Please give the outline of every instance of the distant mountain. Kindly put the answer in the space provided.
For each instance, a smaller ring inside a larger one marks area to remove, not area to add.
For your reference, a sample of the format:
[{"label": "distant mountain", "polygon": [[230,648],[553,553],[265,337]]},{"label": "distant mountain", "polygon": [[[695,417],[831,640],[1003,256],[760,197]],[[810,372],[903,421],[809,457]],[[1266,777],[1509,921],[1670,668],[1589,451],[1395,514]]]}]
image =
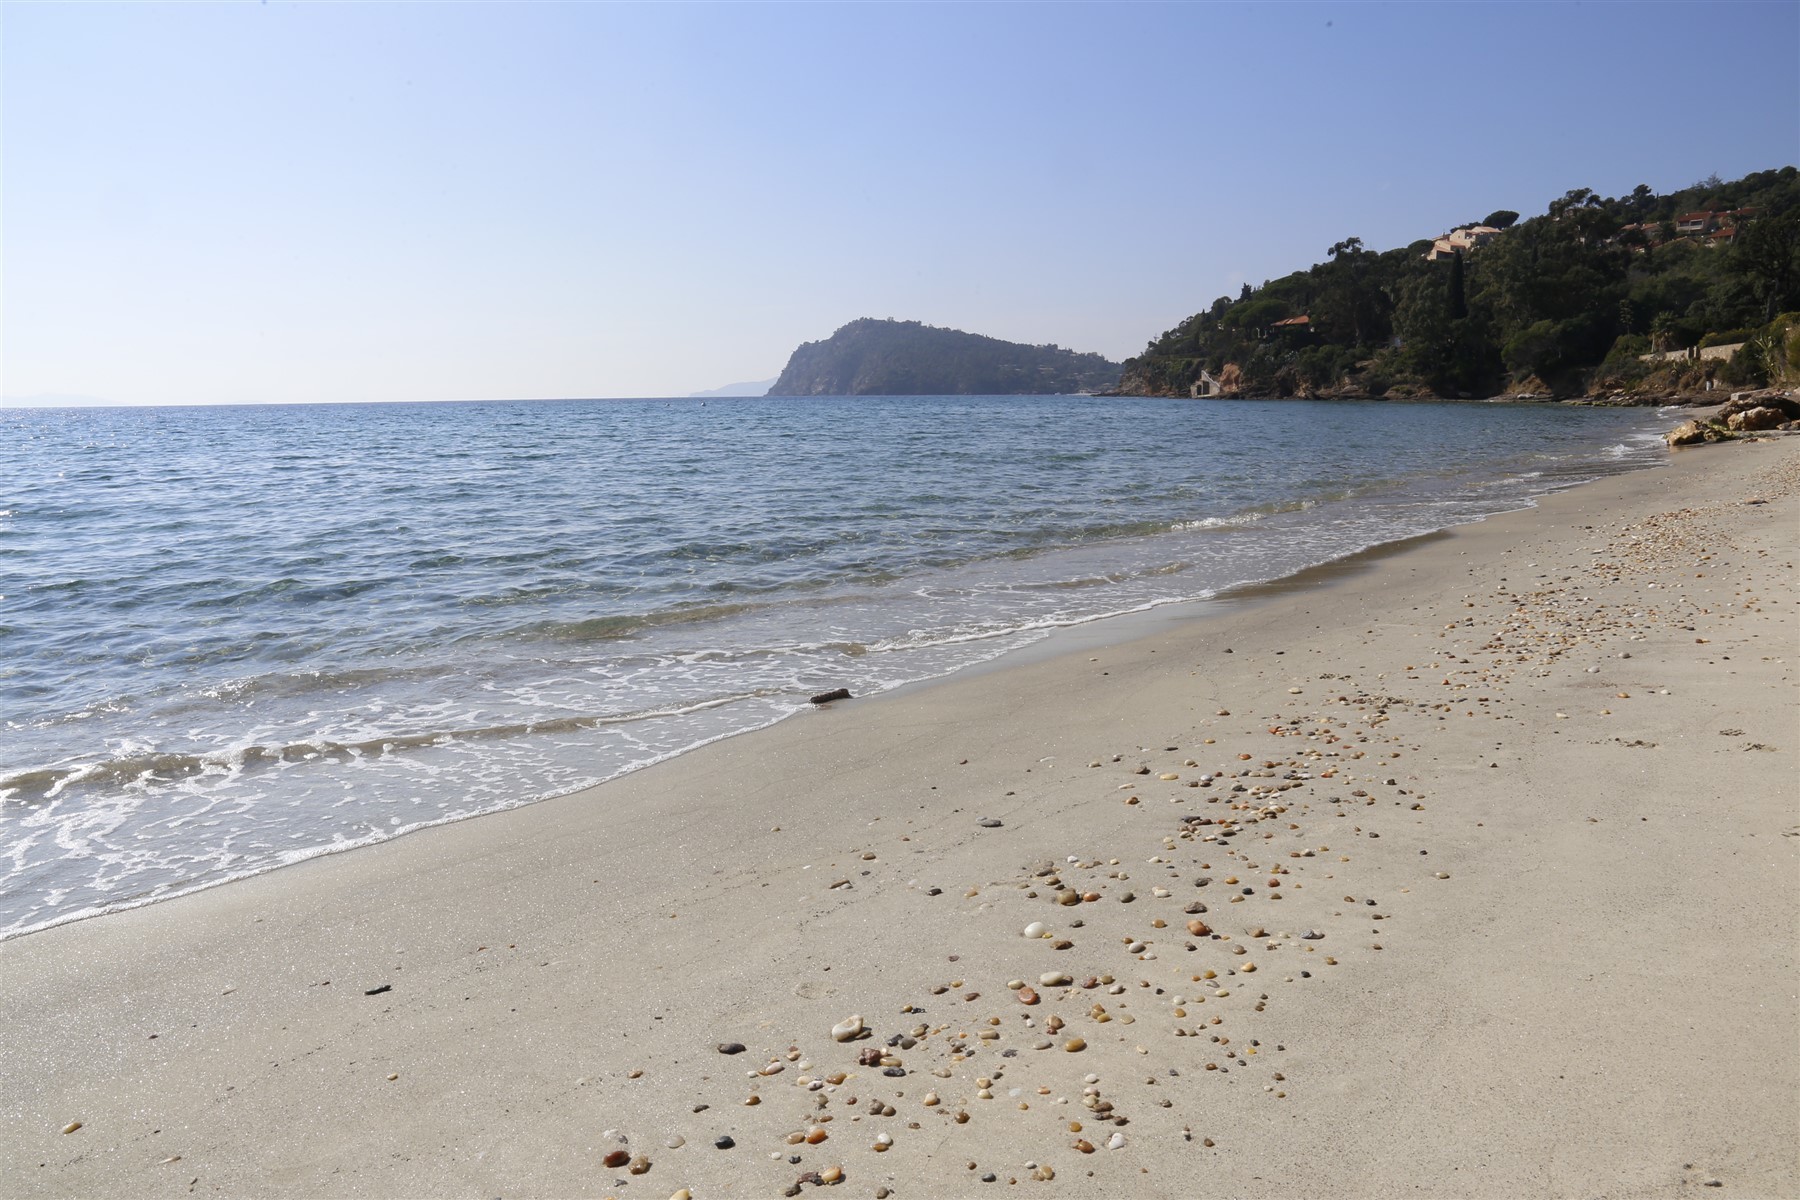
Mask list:
[{"label": "distant mountain", "polygon": [[87,395],[69,394],[0,395],[0,408],[10,407],[15,408],[81,407],[110,406],[113,402],[104,398]]},{"label": "distant mountain", "polygon": [[742,397],[759,397],[768,394],[770,387],[776,380],[767,380],[729,384],[719,388],[689,394],[690,398]]},{"label": "distant mountain", "polygon": [[949,395],[1064,394],[1101,391],[1117,384],[1122,368],[1096,354],[1075,352],[1053,345],[1031,346],[910,321],[864,319],[846,324],[825,341],[805,343],[795,350],[782,374],[769,389],[768,395]]}]

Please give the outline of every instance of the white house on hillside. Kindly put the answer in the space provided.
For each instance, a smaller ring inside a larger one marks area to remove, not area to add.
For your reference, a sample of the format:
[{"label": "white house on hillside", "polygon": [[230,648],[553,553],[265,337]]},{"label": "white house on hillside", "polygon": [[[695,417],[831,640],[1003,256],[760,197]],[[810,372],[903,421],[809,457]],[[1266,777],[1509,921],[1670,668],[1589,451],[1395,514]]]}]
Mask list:
[{"label": "white house on hillside", "polygon": [[1426,255],[1427,259],[1434,261],[1451,257],[1459,250],[1469,253],[1493,240],[1502,231],[1496,227],[1477,225],[1456,229],[1434,241],[1432,248]]}]

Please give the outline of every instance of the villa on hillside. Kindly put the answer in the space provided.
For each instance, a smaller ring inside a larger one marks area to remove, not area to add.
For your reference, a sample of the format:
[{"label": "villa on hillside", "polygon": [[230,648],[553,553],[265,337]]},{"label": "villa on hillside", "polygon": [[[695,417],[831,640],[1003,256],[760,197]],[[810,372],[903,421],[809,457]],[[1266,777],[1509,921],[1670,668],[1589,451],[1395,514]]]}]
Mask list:
[{"label": "villa on hillside", "polygon": [[1659,245],[1667,228],[1672,226],[1676,237],[1694,240],[1708,246],[1732,245],[1747,223],[1758,215],[1760,210],[1753,206],[1732,210],[1709,210],[1686,213],[1667,223],[1639,223],[1625,226],[1611,242],[1634,234],[1635,252],[1642,253],[1645,245]]},{"label": "villa on hillside", "polygon": [[1493,226],[1478,225],[1455,229],[1445,235],[1434,240],[1432,248],[1426,255],[1427,260],[1434,261],[1451,258],[1459,251],[1470,253],[1487,244],[1500,234],[1501,230]]},{"label": "villa on hillside", "polygon": [[1309,315],[1301,315],[1273,322],[1268,328],[1264,337],[1265,342],[1278,340],[1289,347],[1302,346],[1313,342],[1315,332]]},{"label": "villa on hillside", "polygon": [[[1624,225],[1618,233],[1604,240],[1604,244],[1614,244],[1624,240],[1636,254],[1662,243],[1671,229],[1675,237],[1694,240],[1705,246],[1733,245],[1746,223],[1758,216],[1760,210],[1754,206],[1728,210],[1707,210],[1684,213],[1672,220]],[[1485,225],[1474,225],[1455,229],[1433,240],[1424,258],[1431,261],[1447,260],[1461,253],[1466,257],[1501,235],[1502,229]]]}]

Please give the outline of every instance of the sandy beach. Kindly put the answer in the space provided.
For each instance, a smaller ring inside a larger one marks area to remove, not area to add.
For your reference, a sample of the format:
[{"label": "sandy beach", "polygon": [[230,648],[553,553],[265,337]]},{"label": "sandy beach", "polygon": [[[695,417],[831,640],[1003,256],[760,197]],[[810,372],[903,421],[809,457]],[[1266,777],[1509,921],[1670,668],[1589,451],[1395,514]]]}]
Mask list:
[{"label": "sandy beach", "polygon": [[1795,570],[1800,534],[1800,439],[1714,445],[1256,596],[1134,619],[1123,642],[1090,628],[1035,652],[926,686],[830,706],[587,791],[0,944],[0,1156],[6,1196],[769,1196],[952,1197],[1018,1190],[1051,1197],[1800,1195],[1800,735]]}]

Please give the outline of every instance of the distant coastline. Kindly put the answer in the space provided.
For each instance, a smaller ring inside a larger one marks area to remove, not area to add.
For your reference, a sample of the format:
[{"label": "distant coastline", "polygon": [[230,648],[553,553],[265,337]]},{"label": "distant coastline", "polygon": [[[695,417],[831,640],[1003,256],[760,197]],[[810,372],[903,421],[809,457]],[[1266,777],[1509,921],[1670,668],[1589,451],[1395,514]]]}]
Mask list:
[{"label": "distant coastline", "polygon": [[0,396],[0,408],[22,409],[45,408],[101,407],[113,406],[115,402],[101,397],[85,395],[40,393],[16,396]]},{"label": "distant coastline", "polygon": [[729,384],[713,389],[689,393],[687,398],[698,399],[744,397],[759,397],[767,395],[771,385],[777,381],[773,378],[763,380]]}]

